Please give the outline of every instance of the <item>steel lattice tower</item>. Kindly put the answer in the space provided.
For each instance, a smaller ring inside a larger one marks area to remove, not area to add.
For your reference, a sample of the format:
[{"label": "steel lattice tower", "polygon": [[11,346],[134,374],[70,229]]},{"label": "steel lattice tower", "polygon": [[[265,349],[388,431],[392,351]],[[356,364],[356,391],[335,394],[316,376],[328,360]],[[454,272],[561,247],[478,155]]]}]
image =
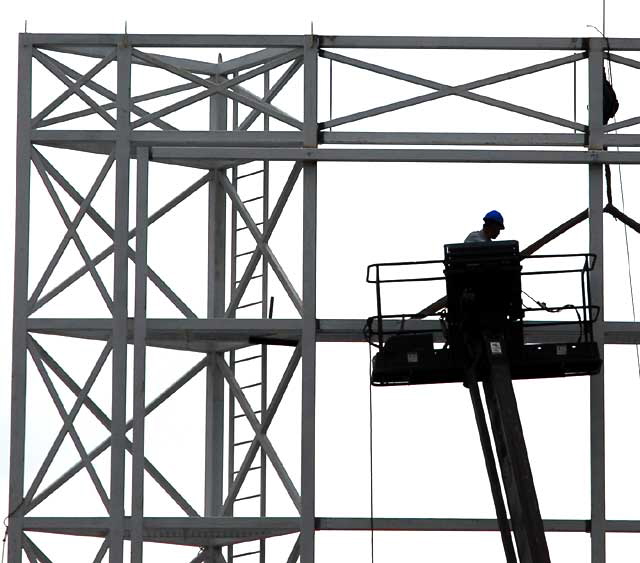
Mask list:
[{"label": "steel lattice tower", "polygon": [[[282,535],[297,537],[287,561],[314,562],[316,530],[369,530],[369,518],[319,518],[315,508],[316,343],[321,342],[363,342],[363,320],[317,319],[316,309],[318,168],[324,162],[564,163],[589,167],[589,250],[600,257],[593,278],[593,302],[603,307],[603,164],[640,164],[640,152],[624,149],[640,146],[640,135],[621,132],[639,119],[602,125],[603,66],[605,59],[637,69],[640,62],[620,53],[640,50],[640,39],[486,38],[282,36],[93,35],[21,34],[19,39],[16,234],[8,561],[51,561],[28,534],[38,532],[105,538],[93,561],[123,562],[127,540],[131,542],[131,561],[140,562],[147,541],[203,548],[192,561],[223,561],[228,545],[255,541],[254,559],[265,560],[264,539]],[[146,455],[145,417],[197,374],[205,378],[205,433],[203,509],[198,512]],[[206,251],[206,313],[198,315],[148,262],[148,228],[201,189],[206,192],[206,235],[199,243]],[[452,95],[566,128],[564,133],[353,132],[340,126]],[[448,85],[351,57],[349,49],[434,49],[559,51],[559,57],[466,84]],[[478,94],[477,88],[585,60],[588,67],[589,119],[580,123]],[[428,94],[318,122],[318,65],[322,59],[432,89]],[[605,519],[604,373],[590,381],[591,520],[546,520],[546,530],[590,533],[592,562],[604,563],[607,532],[640,532],[640,521],[614,521]],[[41,377],[63,422],[56,439],[33,480],[25,476],[28,379]],[[301,362],[300,482],[292,478],[266,432]],[[302,284],[293,283],[268,243],[296,183],[302,186]],[[84,469],[104,504],[104,516],[32,516],[31,511]],[[42,273],[28,270],[35,252],[32,185],[41,181],[65,225],[64,237]],[[198,362],[151,400],[146,394],[146,353],[151,346],[200,354]],[[74,282],[91,276],[109,313],[98,319],[77,311],[72,315],[40,316],[39,309],[74,290]],[[155,212],[149,213],[149,175],[154,165],[165,163],[198,172],[196,180]],[[101,342],[103,346],[85,381],[66,371],[56,351],[41,338],[46,335]],[[498,530],[495,519],[374,518],[373,528],[397,530]],[[82,194],[54,163],[55,151],[103,158],[89,190]],[[276,472],[297,513],[295,517],[267,517],[264,501],[267,465]],[[150,517],[143,509],[145,475],[154,480],[185,514],[181,517]],[[637,324],[605,322],[603,309],[595,326],[595,340],[609,344],[638,344],[640,335]],[[202,100],[209,104],[206,131],[182,130],[169,123],[172,114]],[[67,435],[82,459],[44,488],[43,479]],[[31,99],[49,95],[36,90],[34,60],[64,86],[35,116]],[[290,356],[273,394],[266,394],[268,349],[286,344]],[[91,450],[78,434],[76,416],[86,410],[109,434]],[[288,319],[270,318],[268,276],[280,284],[296,314]],[[52,287],[48,284],[68,244],[76,246],[83,265]],[[243,54],[228,61],[184,58],[180,49],[242,49]],[[111,412],[89,396],[93,384],[110,363]],[[152,287],[174,307],[174,318],[154,318],[147,314],[148,288]],[[287,84],[301,74],[304,87],[295,94],[302,115],[281,108],[276,101]],[[146,91],[131,78],[141,69],[166,74],[167,82],[160,90]],[[100,252],[92,253],[78,226],[90,221],[110,242]],[[278,199],[269,202],[272,163],[289,163]],[[112,184],[113,218],[97,211],[93,198]],[[241,182],[251,174],[260,178],[253,208],[241,192]],[[244,495],[258,500],[254,516],[234,516],[234,506]],[[239,451],[234,429],[239,417],[250,425],[253,435]],[[108,451],[108,487],[94,466],[95,459]],[[251,361],[256,379],[245,385],[238,376],[239,365]],[[75,96],[83,100],[84,109],[55,114],[65,101]],[[87,128],[73,123],[86,116],[101,119],[101,128]],[[255,77],[264,80],[261,96],[242,85]],[[250,470],[261,475],[253,492],[243,488]],[[239,232],[250,233],[253,247],[246,251],[239,244]],[[126,458],[131,460],[131,494],[125,491]],[[77,70],[61,61],[60,55],[78,60]],[[259,288],[253,301],[247,296],[250,283]],[[156,109],[143,109],[149,100],[163,103]],[[541,328],[531,339],[555,334]],[[127,370],[131,367],[132,386],[127,393]],[[63,402],[60,385],[74,400]],[[132,401],[132,418],[127,417],[127,400]],[[239,318],[239,310],[249,311],[249,318]],[[113,279],[112,292],[103,278]]]}]

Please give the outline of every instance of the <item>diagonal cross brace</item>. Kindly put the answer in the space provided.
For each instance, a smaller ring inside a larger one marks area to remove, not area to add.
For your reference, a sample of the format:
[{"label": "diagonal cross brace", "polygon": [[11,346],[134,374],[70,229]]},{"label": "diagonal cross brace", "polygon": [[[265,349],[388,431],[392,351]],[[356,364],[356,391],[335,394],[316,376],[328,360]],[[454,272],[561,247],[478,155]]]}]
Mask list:
[{"label": "diagonal cross brace", "polygon": [[[160,395],[145,408],[145,416],[163,403],[180,388],[189,381],[200,371],[205,367],[207,361],[201,361]],[[76,464],[50,485],[39,495],[35,497],[28,509],[31,510],[38,505],[68,481],[87,464],[83,461]],[[104,452],[111,445],[111,437],[109,437],[93,449],[88,455],[87,461],[92,461]],[[184,506],[176,501],[187,514],[194,515],[189,513],[188,505]],[[126,427],[127,431],[131,429],[133,424],[132,420],[128,420]],[[162,488],[162,483],[158,481]],[[174,497],[167,491],[170,496]]]},{"label": "diagonal cross brace", "polygon": [[302,316],[303,306],[302,301],[280,264],[263,237],[248,211],[238,195],[234,187],[231,183],[225,176],[221,176],[221,184],[232,201],[238,212],[245,223],[256,242],[260,251],[269,263],[298,311]]},{"label": "diagonal cross brace", "polygon": [[[184,511],[189,516],[198,516],[197,512],[178,492],[148,459],[144,457],[144,467],[147,472],[160,486]],[[79,386],[36,341],[32,339],[35,347],[42,358],[56,376],[77,396],[80,392]],[[145,416],[161,404],[206,366],[206,358],[197,364],[177,382],[171,386],[145,409]],[[67,472],[64,477],[59,479],[31,502],[28,511],[33,509],[84,467],[84,463],[80,462]],[[88,396],[84,404],[87,408],[107,430],[111,430],[111,420]],[[110,446],[111,436],[92,451],[88,456],[89,460],[93,460]],[[132,450],[132,442],[125,438],[125,447],[130,454]],[[125,427],[125,432],[133,426],[131,419]]]},{"label": "diagonal cross brace", "polygon": [[262,418],[262,423],[250,445],[239,470],[229,492],[221,511],[221,516],[225,516],[230,515],[231,509],[234,502],[246,477],[260,446],[260,440],[259,436],[265,436],[270,425],[284,396],[293,375],[301,357],[301,346],[298,344],[294,351],[276,390],[268,407]]},{"label": "diagonal cross brace", "polygon": [[29,563],[39,563],[36,556],[33,552],[30,546],[29,546],[23,541],[23,549],[29,561]]},{"label": "diagonal cross brace", "polygon": [[97,552],[95,557],[93,561],[93,563],[101,563],[109,547],[108,538],[109,537],[105,538]]},{"label": "diagonal cross brace", "polygon": [[586,58],[587,54],[583,52],[508,72],[456,86],[452,86],[425,79],[412,75],[328,51],[322,51],[320,56],[352,66],[408,82],[437,90],[436,92],[427,94],[334,119],[320,124],[320,129],[326,129],[381,114],[430,101],[451,95],[455,95],[502,109],[576,130],[587,131],[585,125],[541,112],[468,91],[518,77],[560,66]]},{"label": "diagonal cross brace", "polygon": [[[165,296],[188,318],[198,318],[193,312],[149,266],[148,269],[148,277]],[[38,153],[44,164],[47,171],[79,206],[84,199],[55,168],[39,153]],[[91,205],[87,209],[87,214],[105,234],[113,240],[115,235],[114,229],[109,224]],[[128,257],[135,263],[136,252],[128,246]]]},{"label": "diagonal cross brace", "polygon": [[[61,69],[52,63],[53,59],[45,55],[36,49],[33,51],[33,55],[40,63],[69,88],[73,88],[74,84]],[[73,92],[103,118],[113,129],[117,128],[116,120],[103,109],[88,95],[82,90],[82,89],[78,89]]]},{"label": "diagonal cross brace", "polygon": [[77,398],[71,410],[67,413],[57,392],[43,364],[42,359],[33,345],[33,339],[29,336],[28,348],[34,362],[63,421],[63,426],[53,443],[25,498],[25,504],[29,504],[42,481],[61,445],[68,432],[76,448],[108,513],[110,507],[108,496],[93,465],[89,459],[86,451],[73,425],[75,419],[112,349],[111,341],[107,342],[83,388]]},{"label": "diagonal cross brace", "polygon": [[293,59],[301,57],[301,49],[295,49],[284,55],[258,68],[231,79],[214,81],[201,78],[192,73],[165,62],[151,55],[132,49],[135,57],[152,65],[163,69],[200,86],[205,87],[204,91],[151,114],[132,123],[134,129],[157,117],[161,117],[215,94],[219,94],[234,100],[266,114],[298,129],[302,130],[302,123],[298,120],[269,104],[262,102],[259,98],[255,98],[233,91],[231,88],[240,83],[286,63]]},{"label": "diagonal cross brace", "polygon": [[104,300],[110,312],[112,312],[113,303],[95,267],[79,237],[77,229],[87,210],[101,186],[115,159],[114,153],[110,154],[88,194],[83,200],[73,221],[70,221],[45,169],[39,153],[33,150],[32,159],[67,229],[63,239],[52,257],[28,302],[28,309],[33,313],[33,307],[61,258],[70,240],[73,239]]},{"label": "diagonal cross brace", "polygon": [[37,560],[41,563],[53,563],[50,558],[45,555],[40,548],[39,549],[30,537],[23,533],[23,542],[27,550],[31,551]]},{"label": "diagonal cross brace", "polygon": [[64,101],[77,92],[95,76],[116,58],[117,51],[114,49],[88,72],[84,75],[81,75],[77,78],[75,83],[44,108],[37,116],[32,119],[31,124],[32,128],[36,128],[40,125],[44,118],[61,105]]},{"label": "diagonal cross brace", "polygon": [[[131,113],[144,117],[150,114],[150,113],[136,105],[136,103],[149,100],[195,88],[195,84],[185,84],[164,89],[132,97],[131,99],[130,108]],[[87,109],[74,112],[49,118],[44,120],[37,125],[44,127],[78,118],[96,114],[96,111],[92,108]],[[110,103],[99,106],[104,110],[117,109],[116,97],[115,93],[96,82],[89,80],[86,85],[88,89],[90,89],[111,101]],[[51,64],[58,67],[65,74],[74,79],[79,79],[82,75],[59,61],[48,57],[42,53],[43,57],[47,57]],[[155,119],[151,122],[161,129],[177,131],[178,129],[160,119]]]},{"label": "diagonal cross brace", "polygon": [[[151,215],[147,220],[147,228],[185,200],[208,182],[214,172],[209,172],[194,183]],[[48,293],[36,303],[34,303],[30,314],[32,314],[83,276],[89,270],[89,266],[84,266],[75,272],[59,285]],[[92,259],[91,264],[96,266],[112,254],[114,250],[114,245],[112,244]],[[137,231],[137,227],[130,230],[128,234],[128,240],[133,239],[136,235]]]},{"label": "diagonal cross brace", "polygon": [[298,534],[298,536],[287,559],[287,563],[296,563],[298,560],[300,556],[300,534]]},{"label": "diagonal cross brace", "polygon": [[[270,103],[289,82],[301,67],[303,63],[302,58],[297,58],[270,89],[262,99],[261,101],[265,103]],[[261,112],[259,110],[253,109],[238,127],[237,130],[248,130],[249,128],[259,116]]]},{"label": "diagonal cross brace", "polygon": [[[302,164],[296,161],[286,182],[270,217],[265,227],[261,238],[266,245],[282,213],[290,195],[302,169]],[[246,267],[243,275],[237,287],[232,288],[232,296],[225,315],[228,319],[234,313],[244,294],[262,254],[261,246],[258,245],[254,251]],[[237,195],[237,190],[233,190]]]},{"label": "diagonal cross brace", "polygon": [[264,451],[269,458],[275,470],[282,482],[297,510],[301,512],[301,499],[282,462],[276,452],[267,436],[261,433],[261,425],[253,411],[246,397],[229,366],[221,355],[217,355],[216,360],[220,368],[223,375],[227,381],[231,393],[240,405]]}]

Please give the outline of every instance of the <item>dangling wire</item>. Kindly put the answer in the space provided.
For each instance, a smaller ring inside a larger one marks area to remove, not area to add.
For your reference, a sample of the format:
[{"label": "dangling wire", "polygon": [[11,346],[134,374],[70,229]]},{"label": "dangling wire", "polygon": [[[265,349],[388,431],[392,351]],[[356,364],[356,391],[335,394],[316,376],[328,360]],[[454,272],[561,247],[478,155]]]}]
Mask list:
[{"label": "dangling wire", "polygon": [[6,542],[8,535],[8,518],[9,517],[5,518],[3,522],[5,529],[3,538],[2,543],[2,555],[0,561],[2,563],[4,563],[5,555],[5,550]]},{"label": "dangling wire", "polygon": [[369,430],[370,470],[370,534],[371,556],[371,563],[374,563],[374,536],[373,517],[374,503],[373,492],[374,488],[373,481],[373,412],[372,389],[371,381],[372,373],[372,347],[370,343],[369,348]]},{"label": "dangling wire", "polygon": [[[632,317],[634,322],[636,322],[635,294],[634,290],[630,257],[630,251],[628,235],[628,227],[624,223],[624,233],[627,264],[627,269],[632,309]],[[622,212],[626,214],[621,164],[619,162],[617,165],[620,188]],[[608,79],[613,89],[613,80],[611,59],[607,56],[607,63],[609,75]],[[639,377],[640,375],[640,351],[637,343],[635,346],[636,359]],[[610,54],[609,41],[605,36],[607,47],[607,54]],[[604,0],[603,1],[603,32],[604,30]],[[616,152],[620,151],[619,145],[616,145]],[[615,116],[612,116],[614,123],[617,123]],[[613,133],[617,135],[618,131],[616,128]]]},{"label": "dangling wire", "polygon": [[[624,229],[625,245],[627,261],[627,269],[631,300],[633,321],[636,322],[635,292],[634,291],[631,267],[630,254],[628,235],[628,227],[624,223]],[[605,39],[607,57],[608,79],[613,89],[613,83],[612,66],[610,56],[610,46],[609,41],[604,33],[605,27],[605,13],[606,9],[605,0],[603,0],[603,31],[592,25],[586,26],[592,28],[599,32],[601,36]],[[617,166],[620,185],[622,212],[626,214],[621,165],[619,162]],[[639,377],[640,375],[640,351],[637,343],[635,349],[637,366]],[[617,121],[614,114],[612,118],[615,125]],[[620,147],[616,144],[616,151],[620,152]],[[611,198],[610,193],[608,193],[609,203]],[[613,133],[617,135],[617,128]]]}]

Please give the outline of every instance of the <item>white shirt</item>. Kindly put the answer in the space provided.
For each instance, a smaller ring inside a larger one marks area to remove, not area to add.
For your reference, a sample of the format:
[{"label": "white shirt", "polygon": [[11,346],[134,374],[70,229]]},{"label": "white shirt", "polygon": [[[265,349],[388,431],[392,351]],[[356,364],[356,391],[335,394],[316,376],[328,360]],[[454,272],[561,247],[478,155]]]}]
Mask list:
[{"label": "white shirt", "polygon": [[472,232],[468,235],[464,241],[466,243],[475,243],[490,242],[491,240],[483,230],[481,230]]}]

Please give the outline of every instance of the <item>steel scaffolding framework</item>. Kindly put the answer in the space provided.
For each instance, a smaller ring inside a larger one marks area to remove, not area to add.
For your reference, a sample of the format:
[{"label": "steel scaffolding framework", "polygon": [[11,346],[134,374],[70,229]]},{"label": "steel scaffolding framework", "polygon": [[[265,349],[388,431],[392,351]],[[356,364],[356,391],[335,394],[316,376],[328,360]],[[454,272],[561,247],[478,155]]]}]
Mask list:
[{"label": "steel scaffolding framework", "polygon": [[[51,560],[29,535],[30,531],[105,538],[93,561],[123,562],[125,541],[131,544],[131,562],[141,563],[144,542],[161,542],[203,548],[193,561],[225,561],[223,547],[288,534],[298,534],[287,561],[314,562],[316,530],[499,530],[495,518],[319,518],[315,508],[316,343],[321,342],[362,342],[364,320],[318,319],[316,312],[317,163],[334,162],[567,163],[589,166],[589,251],[599,256],[592,280],[593,303],[604,306],[603,205],[603,164],[640,164],[640,134],[618,132],[640,122],[640,116],[603,126],[603,66],[605,59],[640,70],[640,62],[619,53],[640,50],[640,39],[371,37],[339,36],[107,35],[21,34],[19,38],[16,222],[8,562]],[[199,513],[145,456],[145,417],[203,369],[206,373],[206,440],[203,512]],[[208,190],[207,281],[206,317],[200,319],[147,262],[147,228],[205,185]],[[492,133],[341,131],[340,126],[452,95],[568,129],[565,133]],[[355,49],[560,51],[560,57],[464,84],[448,85],[348,56]],[[478,88],[584,60],[588,63],[589,122],[566,119],[477,93]],[[318,122],[318,67],[320,58],[429,89],[428,93]],[[545,530],[590,533],[592,562],[604,563],[607,532],[640,532],[640,520],[607,520],[605,514],[604,372],[590,378],[591,518],[587,520],[545,520]],[[27,365],[36,366],[62,419],[62,428],[32,483],[25,480],[25,448]],[[37,172],[65,224],[66,233],[39,281],[29,284],[30,190]],[[257,409],[236,377],[233,353],[258,345],[261,359],[270,345],[293,344],[291,358],[269,403],[264,392]],[[266,432],[301,361],[300,484],[294,483]],[[263,475],[267,461],[277,474],[296,509],[297,517],[268,517],[264,510],[264,479],[257,494],[262,506],[256,517],[233,517],[233,508],[257,454]],[[268,242],[299,176],[302,180],[302,286],[295,287]],[[88,473],[107,511],[106,517],[35,517],[28,513],[84,468]],[[158,347],[202,353],[202,359],[152,401],[145,400],[146,347]],[[89,273],[111,315],[105,318],[42,318],[34,314]],[[38,339],[40,334],[101,341],[105,344],[86,382],[78,384]],[[203,170],[203,176],[158,211],[148,212],[149,164],[156,162]],[[104,164],[87,195],[81,195],[45,154],[43,147],[104,155]],[[238,470],[228,467],[228,491],[224,491],[224,460],[234,445],[225,435],[235,415],[225,409],[225,391],[255,432]],[[258,221],[238,190],[239,166],[258,160],[264,176],[263,217]],[[32,112],[32,63],[34,59],[62,83],[66,89],[35,116]],[[144,474],[152,477],[183,511],[185,517],[148,517],[143,510]],[[603,311],[595,325],[595,340],[603,344],[640,344],[640,323],[605,322]],[[179,130],[164,119],[202,100],[209,100],[209,131]],[[180,84],[132,97],[132,69],[136,66],[164,71]],[[267,308],[266,274],[277,277],[300,317],[273,320]],[[66,435],[72,439],[81,460],[44,489],[41,483]],[[88,452],[73,425],[83,407],[108,431],[109,438]],[[223,63],[165,55],[168,48],[239,48],[248,51]],[[44,291],[67,245],[74,243],[85,264],[48,293]],[[275,104],[278,95],[299,71],[303,75],[302,116],[298,119]],[[107,413],[88,396],[108,357],[111,361],[112,412]],[[159,319],[147,317],[147,286],[149,281],[177,308],[180,317]],[[112,242],[102,253],[91,256],[77,230],[84,217],[92,221]],[[227,231],[248,230],[255,246],[245,267],[237,264],[238,247],[227,262]],[[291,162],[289,176],[272,210],[268,202],[269,161]],[[114,224],[96,210],[92,201],[115,166]],[[133,417],[127,421],[127,350],[133,348]],[[110,487],[105,487],[92,462],[107,449],[110,453]],[[566,327],[533,327],[526,337],[537,342],[557,338]],[[109,292],[96,267],[113,255],[113,292]],[[73,129],[73,120],[89,116],[103,118],[106,129]],[[55,58],[62,53],[93,62],[88,70],[77,71]],[[55,110],[76,95],[88,108],[54,116]],[[179,93],[189,94],[155,110],[142,109],[143,103]],[[242,304],[249,283],[262,275],[260,299]],[[60,381],[75,397],[72,409],[67,410],[51,377]],[[265,92],[260,96],[243,87],[243,82],[263,76]],[[132,497],[125,496],[125,453],[131,456]],[[260,318],[235,318],[239,307],[261,306]],[[115,70],[115,84],[108,88],[96,80],[105,69]],[[78,208],[70,217],[58,193],[61,188]],[[135,266],[133,299],[129,299],[129,259]],[[135,229],[130,229],[129,200],[135,195]],[[229,202],[234,212],[232,229],[226,227],[226,207]],[[233,107],[233,129],[227,130],[227,107]],[[234,275],[229,296],[226,290],[227,267]],[[253,555],[265,561],[264,541]],[[136,160],[136,182],[130,182],[132,158]],[[249,110],[240,123],[238,107]],[[272,85],[269,72],[282,72]],[[284,130],[271,129],[269,123],[279,123]],[[409,321],[425,327],[432,321]]]}]

